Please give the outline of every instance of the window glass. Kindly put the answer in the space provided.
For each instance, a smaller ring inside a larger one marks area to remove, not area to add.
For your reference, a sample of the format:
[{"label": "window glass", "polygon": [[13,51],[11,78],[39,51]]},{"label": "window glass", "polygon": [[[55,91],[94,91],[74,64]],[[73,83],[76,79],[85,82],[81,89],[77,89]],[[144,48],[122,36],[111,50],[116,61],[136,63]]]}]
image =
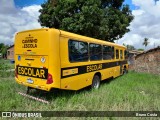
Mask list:
[{"label": "window glass", "polygon": [[120,50],[120,59],[123,59],[123,52],[124,51]]},{"label": "window glass", "polygon": [[91,44],[89,45],[90,53],[90,60],[101,60],[102,58],[102,46],[98,44]]},{"label": "window glass", "polygon": [[119,50],[116,50],[116,59],[119,59]]},{"label": "window glass", "polygon": [[8,51],[8,55],[10,55],[10,51]]},{"label": "window glass", "polygon": [[73,40],[69,40],[69,60],[70,62],[74,62],[87,61],[88,59],[88,43],[86,42],[77,41]]},{"label": "window glass", "polygon": [[114,48],[113,47],[104,45],[103,48],[103,59],[105,60],[114,59]]}]

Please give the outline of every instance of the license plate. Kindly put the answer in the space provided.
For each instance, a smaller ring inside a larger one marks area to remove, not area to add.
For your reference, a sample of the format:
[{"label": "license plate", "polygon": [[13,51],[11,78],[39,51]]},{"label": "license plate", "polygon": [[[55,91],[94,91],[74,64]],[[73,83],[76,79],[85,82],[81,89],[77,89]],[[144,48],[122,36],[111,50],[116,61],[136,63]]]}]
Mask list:
[{"label": "license plate", "polygon": [[27,81],[27,83],[33,84],[34,82],[32,79],[28,78]]}]

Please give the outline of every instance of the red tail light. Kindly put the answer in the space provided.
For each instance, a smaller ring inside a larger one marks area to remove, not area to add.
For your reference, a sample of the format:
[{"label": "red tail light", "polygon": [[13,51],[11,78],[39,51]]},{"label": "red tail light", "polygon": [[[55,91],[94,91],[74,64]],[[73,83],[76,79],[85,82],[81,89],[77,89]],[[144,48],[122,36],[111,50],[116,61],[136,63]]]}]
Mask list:
[{"label": "red tail light", "polygon": [[52,75],[48,73],[47,83],[45,84],[49,84],[53,83]]}]

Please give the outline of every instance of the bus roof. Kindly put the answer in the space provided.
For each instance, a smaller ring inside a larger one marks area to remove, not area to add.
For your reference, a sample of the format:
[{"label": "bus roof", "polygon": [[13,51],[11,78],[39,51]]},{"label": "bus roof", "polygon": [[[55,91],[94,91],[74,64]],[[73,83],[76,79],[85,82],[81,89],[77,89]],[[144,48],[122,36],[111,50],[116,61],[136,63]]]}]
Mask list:
[{"label": "bus roof", "polygon": [[101,44],[107,44],[111,46],[115,46],[123,48],[127,48],[126,47],[118,44],[106,41],[102,40],[89,37],[80,35],[74,33],[68,32],[61,30],[60,31],[61,36],[63,36],[76,37],[80,39],[78,40],[82,40],[86,39],[90,42],[93,42]]},{"label": "bus roof", "polygon": [[77,34],[65,31],[53,28],[40,28],[42,29],[37,29],[27,30],[19,32],[18,33],[28,32],[35,31],[39,31],[43,30],[41,31],[46,30],[54,30],[58,32],[60,32],[61,37],[62,36],[66,36],[74,38],[72,37],[76,38],[75,37],[79,39],[80,40],[86,40],[86,38],[88,42],[92,42],[102,44],[106,44],[111,46],[115,46],[123,48],[127,48],[126,47],[115,43],[109,42],[102,40],[89,37]]}]

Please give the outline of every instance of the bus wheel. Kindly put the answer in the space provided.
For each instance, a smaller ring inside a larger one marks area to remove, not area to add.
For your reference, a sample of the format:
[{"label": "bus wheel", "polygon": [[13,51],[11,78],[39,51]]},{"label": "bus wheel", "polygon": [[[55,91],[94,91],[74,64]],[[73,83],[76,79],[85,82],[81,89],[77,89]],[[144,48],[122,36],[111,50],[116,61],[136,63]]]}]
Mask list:
[{"label": "bus wheel", "polygon": [[30,86],[29,88],[28,86],[27,89],[26,94],[29,94],[31,90]]},{"label": "bus wheel", "polygon": [[129,72],[125,69],[127,68],[124,68],[123,73],[123,74],[127,74]]},{"label": "bus wheel", "polygon": [[92,81],[92,86],[91,84],[92,89],[98,89],[100,85],[100,79],[98,75],[95,75]]}]

